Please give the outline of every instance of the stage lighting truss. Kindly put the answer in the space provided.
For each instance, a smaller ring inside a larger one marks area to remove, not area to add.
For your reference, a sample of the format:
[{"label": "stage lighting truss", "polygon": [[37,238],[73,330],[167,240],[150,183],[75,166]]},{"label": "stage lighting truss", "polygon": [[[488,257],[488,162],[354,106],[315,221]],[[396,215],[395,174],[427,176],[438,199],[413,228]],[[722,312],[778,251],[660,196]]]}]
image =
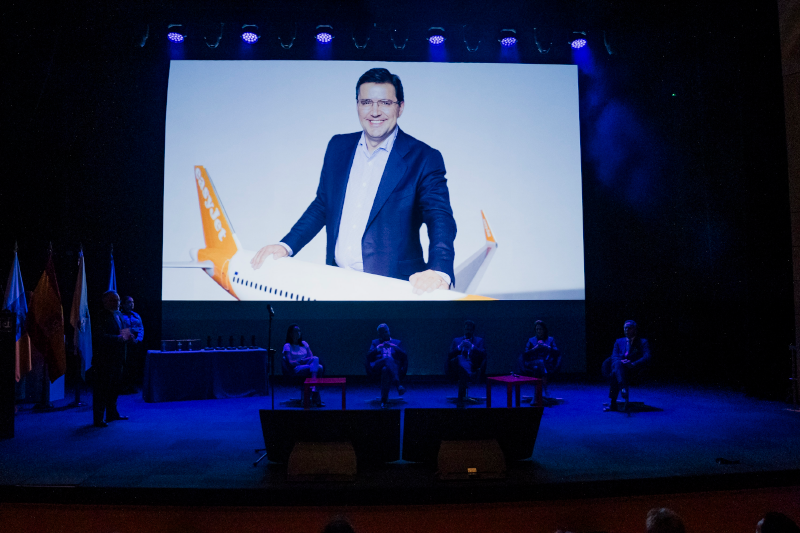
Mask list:
[{"label": "stage lighting truss", "polygon": [[218,32],[216,30],[217,26],[215,25],[209,27],[208,32],[212,35],[217,35],[209,39],[208,35],[204,35],[204,41],[207,47],[212,49],[216,49],[220,44],[223,33],[224,27],[224,23],[219,23]]},{"label": "stage lighting truss", "polygon": [[354,44],[357,49],[365,49],[372,36],[372,32],[376,26],[374,22],[369,24],[361,24],[357,25],[352,32],[352,39]]},{"label": "stage lighting truss", "polygon": [[466,47],[468,52],[474,52],[478,50],[480,43],[480,33],[477,27],[470,25],[463,25],[463,33],[464,43]]},{"label": "stage lighting truss", "polygon": [[[549,40],[545,40],[543,36],[540,40],[540,33],[544,34],[544,32],[534,27],[534,41],[538,51],[542,54],[548,54],[552,47],[552,38]],[[545,49],[542,43],[547,43],[547,48]]]},{"label": "stage lighting truss", "polygon": [[426,40],[432,45],[438,46],[443,45],[446,39],[444,35],[445,31],[443,27],[430,27],[427,32],[427,36]]},{"label": "stage lighting truss", "polygon": [[278,31],[278,39],[280,44],[282,48],[286,50],[290,49],[293,45],[297,35],[297,24],[295,21],[294,23],[284,24]]},{"label": "stage lighting truss", "polygon": [[576,50],[585,47],[587,43],[586,36],[586,31],[573,31],[572,36],[569,43],[572,48]]},{"label": "stage lighting truss", "polygon": [[498,39],[502,47],[508,48],[516,45],[518,41],[515,29],[501,29]]},{"label": "stage lighting truss", "polygon": [[241,28],[241,37],[242,41],[248,44],[254,44],[260,39],[259,28],[256,24],[243,24]]},{"label": "stage lighting truss", "polygon": [[329,25],[318,25],[315,30],[315,38],[318,43],[325,44],[329,44],[334,37],[333,28]]},{"label": "stage lighting truss", "polygon": [[180,24],[169,24],[167,27],[167,38],[170,42],[175,43],[183,43],[187,36],[186,31],[184,25]]}]

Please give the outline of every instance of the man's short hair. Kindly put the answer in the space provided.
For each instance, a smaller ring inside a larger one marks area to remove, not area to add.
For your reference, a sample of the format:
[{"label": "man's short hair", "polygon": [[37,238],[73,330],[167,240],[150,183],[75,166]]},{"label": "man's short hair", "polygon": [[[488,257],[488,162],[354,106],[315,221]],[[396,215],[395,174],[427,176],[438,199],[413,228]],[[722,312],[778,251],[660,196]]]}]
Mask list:
[{"label": "man's short hair", "polygon": [[473,320],[467,319],[464,323],[464,327],[471,327],[473,331],[474,331],[476,324]]},{"label": "man's short hair", "polygon": [[115,295],[119,296],[117,292],[114,290],[109,290],[105,292],[104,292],[102,296],[102,301],[105,302],[111,295]]},{"label": "man's short hair", "polygon": [[404,102],[404,96],[403,87],[400,79],[397,75],[390,73],[386,68],[373,68],[364,73],[359,79],[356,86],[356,100],[359,100],[359,94],[360,86],[365,83],[390,83],[395,87],[397,102]]},{"label": "man's short hair", "polygon": [[377,332],[379,332],[383,329],[385,329],[388,334],[390,332],[389,327],[386,323],[381,323],[377,328]]},{"label": "man's short hair", "polygon": [[653,508],[648,512],[646,520],[646,529],[647,533],[685,533],[685,527],[683,521],[680,516],[673,511],[667,508]]},{"label": "man's short hair", "polygon": [[631,320],[627,320],[624,324],[624,327],[630,325],[634,327],[637,327],[637,325],[635,321]]}]

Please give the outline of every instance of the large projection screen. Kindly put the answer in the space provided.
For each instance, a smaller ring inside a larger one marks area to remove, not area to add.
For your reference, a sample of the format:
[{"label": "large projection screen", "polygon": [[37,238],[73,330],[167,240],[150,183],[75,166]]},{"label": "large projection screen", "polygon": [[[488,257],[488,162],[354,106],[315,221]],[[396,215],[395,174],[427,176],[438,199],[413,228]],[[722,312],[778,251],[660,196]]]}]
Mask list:
[{"label": "large projection screen", "polygon": [[[585,295],[579,117],[578,74],[574,65],[343,62],[323,61],[182,61],[171,61],[167,105],[164,187],[163,262],[192,262],[190,251],[205,248],[195,170],[196,164],[205,167],[242,248],[253,251],[281,240],[315,197],[326,148],[333,135],[360,131],[355,94],[356,81],[368,68],[385,67],[402,78],[406,108],[397,123],[404,132],[440,151],[444,160],[451,204],[458,230],[454,244],[456,268],[486,244],[481,210],[485,214],[498,245],[473,294],[504,300],[583,300]],[[236,299],[201,268],[163,268],[163,301],[219,301]],[[291,260],[325,265],[326,237],[324,229]],[[424,225],[419,233],[427,259],[427,234]]]}]

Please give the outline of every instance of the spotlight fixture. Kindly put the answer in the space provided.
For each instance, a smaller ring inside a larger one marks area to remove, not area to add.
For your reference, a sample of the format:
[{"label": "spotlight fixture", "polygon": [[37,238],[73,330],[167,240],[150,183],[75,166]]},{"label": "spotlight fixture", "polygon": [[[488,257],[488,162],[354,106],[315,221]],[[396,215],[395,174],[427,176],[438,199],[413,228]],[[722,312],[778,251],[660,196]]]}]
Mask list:
[{"label": "spotlight fixture", "polygon": [[539,31],[534,27],[534,41],[539,52],[539,53],[544,54],[549,53],[552,47],[552,39],[549,40],[547,49],[544,49],[540,41],[539,36]]},{"label": "spotlight fixture", "polygon": [[608,38],[607,32],[604,30],[603,32],[604,44],[607,51],[609,55],[613,55],[615,53],[614,49],[610,43],[610,41]]},{"label": "spotlight fixture", "polygon": [[278,33],[278,37],[281,47],[286,50],[290,49],[292,47],[297,35],[297,22],[285,24],[279,29]]},{"label": "spotlight fixture", "polygon": [[206,46],[212,49],[216,49],[219,45],[222,37],[224,27],[224,23],[219,23],[219,32],[216,37],[216,38],[212,44],[211,40],[206,36],[204,36],[204,39]]},{"label": "spotlight fixture", "polygon": [[573,32],[573,38],[570,42],[571,47],[576,50],[582,48],[586,46],[587,42],[585,38],[587,32],[581,31]]},{"label": "spotlight fixture", "polygon": [[375,23],[358,23],[352,32],[352,39],[354,44],[357,49],[365,49],[371,37],[373,29],[376,25]]},{"label": "spotlight fixture", "polygon": [[406,46],[409,39],[407,29],[404,27],[395,26],[390,31],[390,39],[393,45],[396,50],[403,50]]},{"label": "spotlight fixture", "polygon": [[503,47],[511,47],[516,46],[517,42],[516,31],[513,29],[502,29],[499,36],[498,40]]},{"label": "spotlight fixture", "polygon": [[478,29],[474,26],[470,25],[464,25],[463,29],[464,35],[463,34],[464,42],[468,52],[474,52],[478,50],[480,43],[480,33]]},{"label": "spotlight fixture", "polygon": [[332,26],[328,25],[317,25],[316,30],[315,38],[319,43],[326,44],[331,42],[333,38],[333,30]]},{"label": "spotlight fixture", "polygon": [[184,26],[181,24],[169,24],[167,28],[167,37],[170,42],[175,43],[180,43],[184,42],[185,38],[187,37]]},{"label": "spotlight fixture", "polygon": [[260,38],[258,31],[259,29],[257,25],[251,24],[243,24],[241,30],[241,38],[245,43],[250,44],[255,44]]},{"label": "spotlight fixture", "polygon": [[446,39],[444,36],[445,29],[441,27],[432,27],[428,29],[428,34],[427,41],[432,45],[442,45]]}]

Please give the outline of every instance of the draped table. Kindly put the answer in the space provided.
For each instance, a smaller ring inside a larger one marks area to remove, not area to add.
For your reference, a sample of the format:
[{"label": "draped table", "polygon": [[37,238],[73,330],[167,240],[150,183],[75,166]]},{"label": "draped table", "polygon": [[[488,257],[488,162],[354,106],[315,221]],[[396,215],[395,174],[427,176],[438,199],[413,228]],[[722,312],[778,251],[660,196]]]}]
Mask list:
[{"label": "draped table", "polygon": [[177,351],[148,351],[146,359],[144,381],[142,395],[145,402],[159,402],[226,398],[268,394],[267,365],[267,350],[260,348],[250,349]]}]

